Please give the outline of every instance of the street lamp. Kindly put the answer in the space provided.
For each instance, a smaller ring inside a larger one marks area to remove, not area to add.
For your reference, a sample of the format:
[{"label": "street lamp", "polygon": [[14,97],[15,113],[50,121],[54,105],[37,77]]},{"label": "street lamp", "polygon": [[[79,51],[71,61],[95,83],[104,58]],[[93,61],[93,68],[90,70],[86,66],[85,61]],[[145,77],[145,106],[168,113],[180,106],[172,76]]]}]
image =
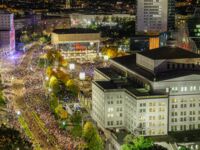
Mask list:
[{"label": "street lamp", "polygon": [[104,57],[104,61],[108,61],[109,59],[110,58],[106,55],[104,55],[103,59]]},{"label": "street lamp", "polygon": [[50,92],[52,92],[52,89],[50,88],[47,90]]},{"label": "street lamp", "polygon": [[76,69],[75,68],[75,64],[71,63],[69,65],[69,69],[72,70]]},{"label": "street lamp", "polygon": [[21,114],[20,110],[19,110],[15,113],[19,116],[21,115]]},{"label": "street lamp", "polygon": [[47,77],[46,75],[45,80],[48,81],[49,79],[48,75]]},{"label": "street lamp", "polygon": [[80,72],[79,75],[79,79],[81,80],[85,80],[85,72]]}]

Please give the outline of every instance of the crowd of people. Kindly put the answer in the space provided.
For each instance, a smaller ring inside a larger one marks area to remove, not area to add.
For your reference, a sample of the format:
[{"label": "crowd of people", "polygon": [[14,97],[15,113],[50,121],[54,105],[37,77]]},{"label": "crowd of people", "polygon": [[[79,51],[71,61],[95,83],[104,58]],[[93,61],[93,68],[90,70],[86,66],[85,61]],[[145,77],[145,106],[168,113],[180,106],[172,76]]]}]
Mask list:
[{"label": "crowd of people", "polygon": [[[27,54],[19,65],[11,72],[9,74],[15,78],[23,81],[23,87],[24,91],[23,98],[25,104],[30,110],[28,111],[32,111],[36,112],[39,117],[44,124],[46,129],[47,131],[48,129],[48,135],[47,133],[43,133],[43,130],[38,131],[40,136],[41,136],[41,139],[45,139],[49,140],[46,142],[56,145],[62,149],[73,150],[82,142],[81,139],[73,139],[73,137],[67,132],[59,128],[58,122],[53,114],[50,109],[48,101],[48,96],[46,95],[46,91],[44,86],[45,80],[44,75],[45,77],[45,71],[44,69],[39,67],[37,61],[38,63],[38,58],[41,52],[40,49],[36,49],[33,53],[31,51],[27,53]],[[80,71],[84,71],[89,78],[92,79],[94,74],[94,68],[97,67],[102,67],[102,63],[101,62],[97,62],[92,64],[90,63],[83,64],[79,64],[79,68],[76,75],[78,78],[78,74]],[[20,126],[16,118],[12,120],[14,121],[10,124],[14,124],[13,125],[20,130],[21,130]],[[31,121],[29,124],[31,129],[35,128],[34,119],[30,117],[30,121]],[[92,83],[89,80],[88,83]],[[29,115],[31,114],[26,114]]]},{"label": "crowd of people", "polygon": [[[38,67],[36,61],[36,57],[39,55],[36,53],[34,53],[30,64],[31,68],[27,66],[27,72],[31,72],[30,74],[26,74],[26,76],[24,76],[24,85],[25,89],[24,100],[27,105],[37,113],[37,114],[44,123],[45,124],[45,128],[48,130],[48,134],[46,139],[48,139],[48,142],[56,141],[56,143],[61,149],[74,150],[77,145],[78,145],[79,141],[75,140],[71,137],[69,133],[65,132],[61,129],[60,129],[57,121],[56,120],[49,107],[49,105],[45,91],[43,83],[44,77],[43,79],[44,70]],[[55,140],[50,140],[53,138]],[[41,134],[41,136],[43,135],[45,134]]]}]

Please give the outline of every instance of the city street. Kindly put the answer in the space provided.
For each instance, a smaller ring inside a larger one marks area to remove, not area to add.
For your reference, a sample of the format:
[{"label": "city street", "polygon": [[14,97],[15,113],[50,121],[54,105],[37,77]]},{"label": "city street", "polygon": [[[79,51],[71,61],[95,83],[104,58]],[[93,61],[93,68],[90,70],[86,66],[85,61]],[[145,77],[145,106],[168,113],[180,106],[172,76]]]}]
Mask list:
[{"label": "city street", "polygon": [[[8,106],[13,109],[13,112],[19,112],[13,115],[19,116],[23,118],[31,131],[33,136],[31,140],[38,149],[45,149],[51,150],[56,149],[60,149],[57,138],[52,134],[55,134],[51,132],[46,128],[46,124],[40,119],[41,118],[37,115],[45,111],[46,113],[50,114],[47,101],[45,102],[46,97],[45,96],[45,91],[43,88],[43,70],[37,67],[37,65],[33,59],[37,59],[37,55],[39,57],[41,45],[37,45],[32,48],[25,54],[22,54],[12,62],[5,59],[1,61],[2,70],[0,71],[4,72],[3,78],[4,84],[6,84],[9,86],[5,90],[6,98],[7,96],[9,102]],[[56,124],[54,122],[51,126]],[[62,146],[66,147],[66,143],[65,146],[63,144]],[[66,139],[67,142],[67,136]],[[53,116],[48,116],[51,117]]]}]

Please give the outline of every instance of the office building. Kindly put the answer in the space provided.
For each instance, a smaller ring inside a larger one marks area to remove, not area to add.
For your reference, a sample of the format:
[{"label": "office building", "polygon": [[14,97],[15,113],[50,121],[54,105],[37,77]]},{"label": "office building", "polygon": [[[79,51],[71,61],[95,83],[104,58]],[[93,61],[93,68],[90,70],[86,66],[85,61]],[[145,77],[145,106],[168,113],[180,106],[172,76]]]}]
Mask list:
[{"label": "office building", "polygon": [[200,64],[200,55],[199,55],[171,45],[172,46],[163,47],[130,55],[117,58],[111,59],[109,68],[96,68],[95,71],[94,80],[92,84],[92,116],[93,118],[101,128],[110,130],[121,129],[125,129],[128,131],[137,135],[149,136],[166,135],[170,132],[185,131],[200,129]]},{"label": "office building", "polygon": [[4,12],[0,12],[0,57],[14,53],[15,49],[15,37],[14,20],[14,16],[15,15]]},{"label": "office building", "polygon": [[175,21],[175,1],[173,0],[137,0],[137,4],[136,23],[136,34],[144,34],[157,35],[162,32],[165,32],[169,30],[173,30],[174,29]]},{"label": "office building", "polygon": [[194,43],[198,53],[200,52],[200,8],[196,8],[195,11],[194,15],[190,18],[189,18],[187,23],[188,25],[189,36],[192,40],[193,42],[194,40]]},{"label": "office building", "polygon": [[175,0],[168,0],[168,23],[167,21],[168,25],[168,31],[173,31],[175,28]]}]

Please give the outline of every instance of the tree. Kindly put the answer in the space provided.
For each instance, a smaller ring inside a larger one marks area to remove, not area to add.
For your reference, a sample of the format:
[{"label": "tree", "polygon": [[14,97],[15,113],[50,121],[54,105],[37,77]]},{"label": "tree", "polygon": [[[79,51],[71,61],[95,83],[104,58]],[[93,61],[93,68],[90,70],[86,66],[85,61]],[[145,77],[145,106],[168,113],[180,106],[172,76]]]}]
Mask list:
[{"label": "tree", "polygon": [[95,134],[94,136],[88,144],[88,149],[91,150],[103,150],[104,148],[104,146],[102,145],[104,145],[102,140],[100,136],[98,135],[100,134]]},{"label": "tree", "polygon": [[51,76],[50,80],[49,81],[49,87],[52,89],[53,93],[57,95],[62,89],[61,89],[59,81],[55,76]]},{"label": "tree", "polygon": [[80,112],[79,111],[75,111],[71,117],[70,119],[73,124],[76,125],[80,125],[82,121],[82,116]]},{"label": "tree", "polygon": [[62,104],[60,104],[55,108],[55,112],[58,117],[63,120],[67,119],[68,118],[68,114],[66,110],[63,109]]},{"label": "tree", "polygon": [[58,98],[53,94],[51,94],[50,101],[50,107],[54,113],[56,107],[58,106],[59,102]]},{"label": "tree", "polygon": [[124,143],[128,144],[131,143],[134,138],[134,135],[133,134],[129,134],[125,136],[127,137],[124,138]]},{"label": "tree", "polygon": [[74,138],[79,137],[83,136],[82,135],[82,127],[80,125],[76,125],[71,129],[71,133]]},{"label": "tree", "polygon": [[85,141],[88,142],[91,140],[96,133],[97,132],[95,128],[91,122],[86,122],[83,128],[83,135],[82,135]]},{"label": "tree", "polygon": [[127,143],[123,144],[122,146],[122,150],[147,150],[153,147],[153,143],[154,144],[152,140],[148,138],[144,138],[143,136],[134,138],[133,136],[131,141],[131,137],[129,136],[130,137],[126,137],[125,139]]},{"label": "tree", "polygon": [[29,36],[25,33],[26,34],[23,34],[20,38],[20,40],[21,42],[26,44],[30,42],[31,40]]},{"label": "tree", "polygon": [[77,96],[79,91],[79,87],[78,86],[73,79],[69,79],[71,80],[68,80],[66,84],[67,88],[72,94],[72,95]]},{"label": "tree", "polygon": [[82,135],[85,142],[87,143],[88,147],[89,150],[103,150],[103,142],[97,131],[97,130],[91,122],[86,122],[83,128],[83,133]]},{"label": "tree", "polygon": [[51,77],[53,75],[53,71],[52,67],[47,67],[46,71],[46,75],[49,77]]}]

